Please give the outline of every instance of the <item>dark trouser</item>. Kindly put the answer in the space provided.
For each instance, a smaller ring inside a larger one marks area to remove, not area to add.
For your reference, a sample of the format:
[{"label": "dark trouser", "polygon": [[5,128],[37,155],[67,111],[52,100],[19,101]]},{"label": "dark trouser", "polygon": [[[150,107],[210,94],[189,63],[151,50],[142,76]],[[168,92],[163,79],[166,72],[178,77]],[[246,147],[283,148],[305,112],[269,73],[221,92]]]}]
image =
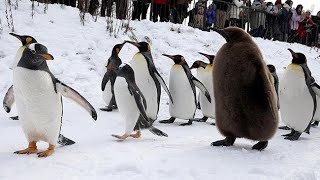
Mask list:
[{"label": "dark trouser", "polygon": [[234,26],[239,27],[241,28],[240,24],[240,20],[235,18],[230,18],[230,26]]},{"label": "dark trouser", "polygon": [[[126,19],[127,11],[128,7],[127,6],[127,0],[115,0],[116,4],[116,18],[119,19]],[[105,17],[105,14],[107,8],[107,17],[111,17],[112,7],[113,0],[102,0],[101,12],[101,16],[104,17]]]},{"label": "dark trouser", "polygon": [[153,11],[152,9],[153,15],[152,14],[153,19],[153,22],[157,22],[158,20],[158,16],[160,16],[160,22],[164,22],[164,21],[168,22],[169,20],[169,6],[161,4],[153,4]]},{"label": "dark trouser", "polygon": [[140,20],[140,15],[141,17],[141,19],[146,19],[146,16],[149,5],[149,3],[145,3],[141,0],[137,0],[139,1],[133,1],[133,5],[132,20],[136,20],[134,19]]},{"label": "dark trouser", "polygon": [[53,4],[56,3],[63,4],[69,6],[76,7],[76,0],[51,0],[52,5]]},{"label": "dark trouser", "polygon": [[264,29],[262,25],[261,24],[258,28],[254,29],[251,30],[250,33],[253,37],[263,37],[264,36],[263,32],[264,34]]},{"label": "dark trouser", "polygon": [[172,16],[172,22],[175,23],[182,24],[183,22],[183,21],[187,15],[187,6],[182,4],[177,4],[179,5],[176,5],[174,9],[174,13],[172,14],[173,18]]}]

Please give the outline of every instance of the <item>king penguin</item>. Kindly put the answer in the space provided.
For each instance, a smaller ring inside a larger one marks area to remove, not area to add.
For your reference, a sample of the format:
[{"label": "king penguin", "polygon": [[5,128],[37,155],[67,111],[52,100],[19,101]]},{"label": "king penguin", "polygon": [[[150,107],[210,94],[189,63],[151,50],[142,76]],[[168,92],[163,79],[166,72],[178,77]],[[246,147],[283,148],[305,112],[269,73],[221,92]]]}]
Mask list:
[{"label": "king penguin", "polygon": [[196,109],[197,102],[196,101],[196,91],[195,86],[197,86],[200,90],[206,97],[209,102],[211,102],[211,98],[209,93],[204,85],[196,78],[192,75],[188,65],[183,56],[179,55],[170,55],[162,54],[167,57],[173,60],[175,64],[172,67],[170,72],[169,89],[172,94],[173,100],[174,103],[169,102],[170,119],[166,120],[158,121],[161,123],[173,123],[175,120],[177,118],[189,120],[188,123],[179,124],[182,126],[191,125],[193,120]]},{"label": "king penguin", "polygon": [[269,71],[272,75],[273,77],[273,81],[274,87],[276,91],[277,95],[277,99],[278,103],[277,104],[278,110],[280,109],[279,102],[279,95],[278,91],[279,87],[279,80],[276,70],[275,66],[271,64],[268,64],[267,66],[269,70]]},{"label": "king penguin", "polygon": [[[141,129],[147,129],[154,134],[160,136],[167,136],[167,134],[156,128],[152,127],[153,120],[147,116],[145,111],[147,108],[147,103],[145,98],[142,92],[137,85],[135,81],[135,77],[133,69],[127,64],[122,64],[117,71],[117,77],[114,86],[115,92],[115,96],[118,106],[120,113],[125,120],[126,127],[124,135],[111,135],[117,138],[123,140],[130,136],[134,138],[139,138],[141,135]],[[136,131],[135,134],[130,134],[134,131]],[[118,67],[114,67],[115,69]]]},{"label": "king penguin", "polygon": [[28,148],[14,152],[20,154],[29,154],[38,152],[36,144],[39,141],[46,141],[49,145],[48,150],[38,153],[38,157],[45,157],[51,155],[54,151],[56,142],[58,141],[61,127],[62,115],[62,106],[61,95],[62,95],[71,99],[77,103],[90,113],[93,119],[97,120],[97,115],[95,110],[89,102],[73,89],[56,79],[50,71],[45,60],[53,60],[53,56],[49,54],[46,47],[37,43],[33,43],[26,46],[17,65],[17,67],[13,69],[13,88],[18,112],[22,125],[23,130],[29,143]]},{"label": "king penguin", "polygon": [[317,97],[319,90],[319,85],[315,81],[307,65],[307,60],[305,55],[301,53],[297,53],[290,49],[288,49],[291,53],[293,58],[291,63],[286,69],[280,81],[279,92],[279,97],[281,108],[281,118],[285,125],[291,128],[291,133],[283,135],[285,139],[292,140],[298,140],[302,133],[305,132],[309,133],[309,130],[317,108]]},{"label": "king penguin", "polygon": [[[17,67],[17,65],[21,58],[23,52],[27,45],[34,43],[37,43],[36,39],[34,37],[27,35],[20,35],[12,33],[8,33],[11,35],[15,37],[21,41],[22,45],[18,50],[15,57],[15,61],[13,65],[13,69]],[[10,87],[5,95],[3,102],[3,107],[5,107],[5,110],[8,114],[11,110],[11,108],[13,104],[15,101],[13,89],[13,85],[10,86],[12,87]],[[58,143],[61,145],[71,145],[75,143],[76,142],[68,138],[61,134],[59,134]],[[19,116],[14,116],[10,118],[14,120],[19,120]]]},{"label": "king penguin", "polygon": [[[197,121],[202,122],[206,122],[208,118],[209,117],[213,119],[215,118],[215,110],[214,99],[213,82],[213,78],[212,74],[213,68],[213,64],[215,56],[216,55],[211,55],[199,52],[199,54],[203,55],[204,56],[209,59],[209,64],[206,65],[201,79],[199,77],[199,79],[204,85],[207,88],[211,98],[211,102],[209,102],[205,96],[201,93],[199,98],[202,114],[203,112],[204,117],[200,119],[194,119]],[[215,123],[211,124],[214,125]]]},{"label": "king penguin", "polygon": [[147,104],[148,108],[146,110],[146,115],[154,121],[157,119],[157,115],[159,110],[159,106],[161,94],[161,85],[168,95],[172,104],[172,97],[165,82],[157,70],[155,66],[152,58],[150,45],[146,42],[141,42],[137,43],[135,42],[125,41],[132,44],[138,48],[139,52],[135,54],[133,58],[130,62],[130,64],[135,73],[136,82],[139,88],[140,88],[146,99]]},{"label": "king penguin", "polygon": [[219,130],[226,138],[212,143],[211,146],[232,146],[237,138],[245,138],[257,141],[260,141],[252,147],[252,149],[261,150],[265,149],[268,144],[268,140],[274,136],[278,126],[278,114],[276,93],[272,83],[272,76],[264,62],[262,54],[250,35],[245,31],[240,28],[234,27],[230,27],[223,29],[212,29],[223,36],[226,42],[219,50],[216,54],[212,76],[213,76],[214,91],[216,111],[216,125]]},{"label": "king penguin", "polygon": [[108,62],[106,68],[107,70],[103,78],[101,85],[101,89],[103,94],[103,98],[106,104],[108,104],[109,105],[105,107],[107,108],[100,108],[100,110],[105,111],[112,111],[113,109],[117,109],[117,107],[114,95],[114,84],[116,77],[117,76],[115,71],[113,70],[115,67],[119,67],[122,63],[121,58],[120,60],[119,54],[124,44],[124,43],[120,44],[117,44],[113,47],[111,56],[108,60]]}]

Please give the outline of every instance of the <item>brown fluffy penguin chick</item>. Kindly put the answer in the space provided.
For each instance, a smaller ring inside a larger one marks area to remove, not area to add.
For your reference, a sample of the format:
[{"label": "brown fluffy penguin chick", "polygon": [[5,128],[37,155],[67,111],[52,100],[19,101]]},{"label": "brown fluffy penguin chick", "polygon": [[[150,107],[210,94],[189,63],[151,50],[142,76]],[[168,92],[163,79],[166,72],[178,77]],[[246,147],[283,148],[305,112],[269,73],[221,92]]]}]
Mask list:
[{"label": "brown fluffy penguin chick", "polygon": [[214,82],[214,91],[216,110],[216,124],[219,130],[227,138],[212,143],[211,146],[229,146],[233,145],[236,138],[243,138],[260,141],[251,148],[253,149],[262,150],[267,147],[269,138],[270,140],[277,130],[278,122],[277,95],[272,84],[272,76],[263,60],[263,57],[258,47],[253,41],[250,35],[242,29],[234,27],[222,29],[213,29],[226,39],[227,43],[223,45],[216,55],[215,60],[215,64],[213,72]]}]

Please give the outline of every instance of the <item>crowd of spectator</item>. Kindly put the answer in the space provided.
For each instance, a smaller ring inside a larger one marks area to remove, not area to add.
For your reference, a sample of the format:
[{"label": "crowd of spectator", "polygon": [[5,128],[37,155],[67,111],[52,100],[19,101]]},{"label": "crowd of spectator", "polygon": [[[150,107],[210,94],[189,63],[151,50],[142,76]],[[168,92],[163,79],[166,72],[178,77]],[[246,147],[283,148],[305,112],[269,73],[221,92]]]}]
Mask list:
[{"label": "crowd of spectator", "polygon": [[[320,10],[316,16],[312,16],[310,10],[305,10],[302,4],[292,7],[294,1],[290,0],[283,2],[280,0],[275,0],[275,2],[265,2],[265,0],[238,0],[214,0],[209,2],[208,0],[198,0],[197,2],[190,0],[101,0],[100,16],[111,16],[112,8],[116,7],[116,18],[123,19],[141,20],[147,18],[148,10],[150,8],[150,19],[154,22],[171,22],[181,24],[186,21],[189,26],[203,30],[209,30],[210,27],[223,28],[230,26],[236,26],[247,30],[252,36],[293,43],[292,42],[301,43],[310,46],[320,46],[319,36],[320,18]],[[62,1],[67,5],[76,6],[76,1],[78,1],[78,7],[85,2],[95,7],[93,8],[88,8],[92,15],[99,6],[98,0],[50,0],[54,3]],[[132,12],[128,11],[132,6]],[[192,3],[193,7],[189,7]]]}]

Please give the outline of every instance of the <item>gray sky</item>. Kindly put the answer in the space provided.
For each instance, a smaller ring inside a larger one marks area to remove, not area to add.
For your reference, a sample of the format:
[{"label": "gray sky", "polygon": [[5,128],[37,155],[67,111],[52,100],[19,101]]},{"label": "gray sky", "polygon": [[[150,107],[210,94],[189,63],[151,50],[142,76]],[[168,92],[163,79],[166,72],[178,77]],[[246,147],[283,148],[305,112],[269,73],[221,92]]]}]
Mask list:
[{"label": "gray sky", "polygon": [[[310,10],[312,10],[313,9],[312,14],[315,15],[319,10],[320,12],[320,0],[292,0],[293,2],[293,7],[295,7],[299,4],[302,4],[304,8],[303,8],[305,11],[309,9]],[[282,3],[286,2],[284,1],[286,0],[282,0]],[[312,8],[313,6],[314,8]]]}]

